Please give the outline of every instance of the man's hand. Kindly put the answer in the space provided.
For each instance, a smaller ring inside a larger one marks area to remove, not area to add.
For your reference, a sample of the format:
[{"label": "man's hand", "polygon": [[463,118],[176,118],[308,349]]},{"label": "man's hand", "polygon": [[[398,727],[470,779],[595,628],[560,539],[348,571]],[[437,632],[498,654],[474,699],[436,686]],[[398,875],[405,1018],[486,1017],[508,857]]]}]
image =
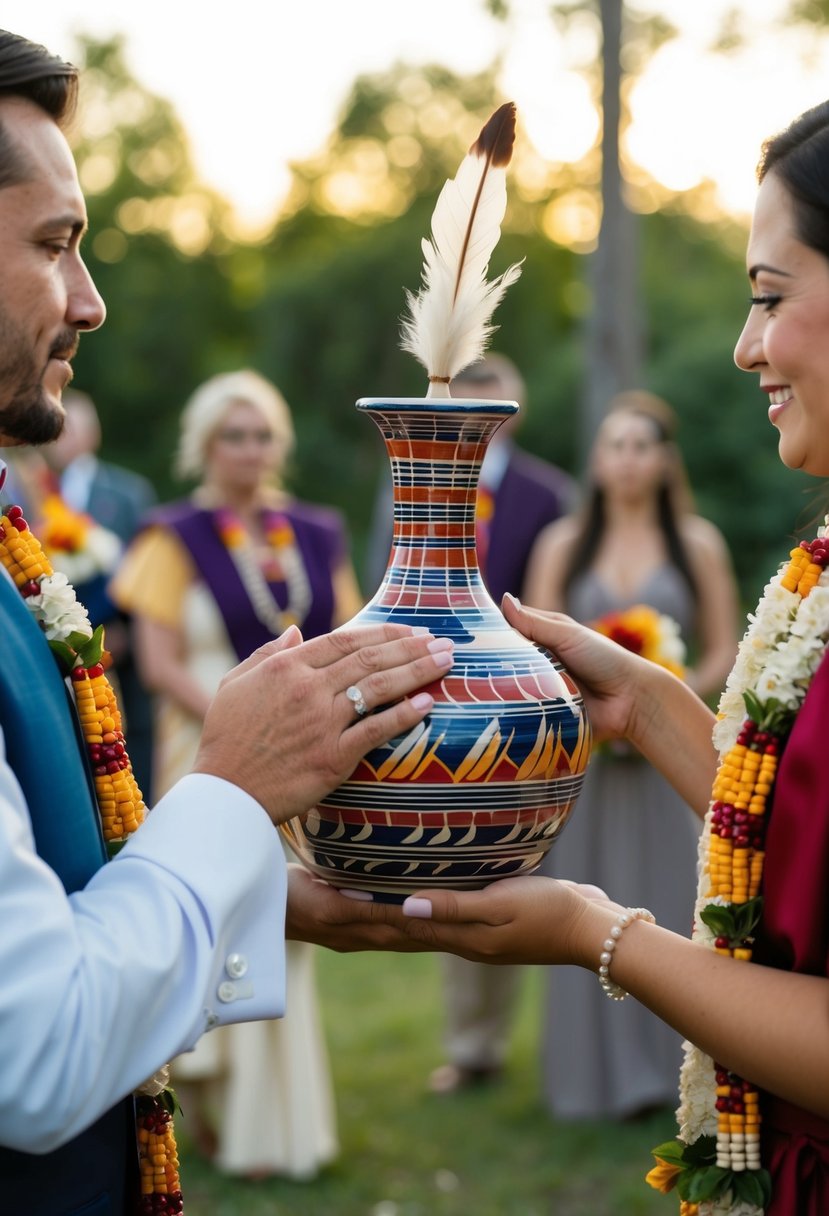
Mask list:
[{"label": "man's hand", "polygon": [[[305,642],[294,626],[279,639],[259,649],[225,677],[209,709],[193,771],[219,776],[242,788],[263,805],[276,824],[306,810],[344,781],[367,752],[416,725],[432,708],[433,698],[426,692],[408,699],[410,694],[440,679],[452,664],[452,643],[393,624],[342,630]],[[367,711],[361,718],[345,690],[358,687]]]},{"label": "man's hand", "polygon": [[378,950],[401,952],[426,951],[436,949],[402,912],[400,906],[371,901],[369,894],[364,898],[349,898],[323,881],[314,877],[302,865],[290,864],[286,918],[286,938],[314,943],[339,952]]}]

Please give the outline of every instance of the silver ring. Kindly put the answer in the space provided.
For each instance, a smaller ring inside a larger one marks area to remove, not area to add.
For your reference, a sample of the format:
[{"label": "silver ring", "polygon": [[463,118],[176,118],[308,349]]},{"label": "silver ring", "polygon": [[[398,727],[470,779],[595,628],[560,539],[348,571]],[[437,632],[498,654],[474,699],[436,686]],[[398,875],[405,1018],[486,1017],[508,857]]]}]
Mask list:
[{"label": "silver ring", "polygon": [[360,688],[353,684],[346,689],[346,696],[352,703],[357,714],[361,717],[366,715],[368,708]]}]

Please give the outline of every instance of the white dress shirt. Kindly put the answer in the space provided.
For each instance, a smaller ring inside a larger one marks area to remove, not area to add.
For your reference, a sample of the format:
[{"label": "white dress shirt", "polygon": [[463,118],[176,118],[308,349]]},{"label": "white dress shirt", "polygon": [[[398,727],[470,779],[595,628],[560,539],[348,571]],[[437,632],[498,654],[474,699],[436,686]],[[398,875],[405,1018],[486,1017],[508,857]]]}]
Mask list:
[{"label": "white dress shirt", "polygon": [[202,1033],[217,1024],[281,1016],[284,1011],[284,919],[287,879],[283,852],[276,832],[262,807],[238,788],[218,778],[195,773],[183,779],[158,804],[116,858],[98,870],[84,890],[68,897],[55,873],[36,855],[28,812],[19,784],[7,762],[0,732],[0,1143],[31,1152],[46,1152],[68,1141],[178,1053],[191,1049]]}]

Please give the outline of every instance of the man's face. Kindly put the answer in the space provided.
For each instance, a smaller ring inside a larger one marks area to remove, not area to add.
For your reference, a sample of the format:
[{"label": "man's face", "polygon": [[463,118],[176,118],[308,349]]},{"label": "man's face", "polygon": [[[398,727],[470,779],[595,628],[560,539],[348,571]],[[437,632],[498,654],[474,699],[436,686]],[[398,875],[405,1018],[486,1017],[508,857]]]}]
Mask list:
[{"label": "man's face", "polygon": [[95,330],[104,320],[105,309],[80,255],[80,242],[86,227],[86,212],[71,151],[55,122],[34,104],[19,98],[4,98],[0,100],[0,120],[21,149],[27,168],[23,181],[0,190],[0,445],[37,444],[53,440],[61,431],[64,414],[60,395],[73,376],[70,361],[77,348],[79,330]]}]

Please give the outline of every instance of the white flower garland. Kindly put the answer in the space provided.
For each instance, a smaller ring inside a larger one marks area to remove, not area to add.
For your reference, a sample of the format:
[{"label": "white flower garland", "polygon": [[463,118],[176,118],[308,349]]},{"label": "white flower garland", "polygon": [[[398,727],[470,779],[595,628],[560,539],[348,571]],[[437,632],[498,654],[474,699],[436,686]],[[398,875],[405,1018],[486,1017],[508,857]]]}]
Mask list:
[{"label": "white flower garland", "polygon": [[[749,626],[739,646],[737,658],[720,701],[713,739],[721,760],[735,744],[747,715],[744,694],[751,693],[763,704],[773,699],[796,714],[802,704],[812,679],[824,655],[829,635],[829,569],[823,571],[806,599],[781,585],[788,563],[783,563],[775,577],[767,584],[755,614],[749,616]],[[717,1137],[713,1059],[694,1045],[686,1041],[680,1076],[679,1139],[691,1145],[702,1135]],[[694,911],[693,939],[713,950],[716,935],[701,919],[701,911],[712,904],[725,904],[724,899],[706,894],[710,890],[708,864],[713,801],[709,807],[699,844],[697,900]],[[734,1201],[729,1192],[724,1198],[699,1203],[699,1216],[763,1216],[763,1209],[745,1201]],[[828,534],[826,525],[818,531],[819,538]]]},{"label": "white flower garland", "polygon": [[26,603],[46,635],[47,640],[65,642],[74,634],[81,634],[90,639],[93,633],[87,610],[77,599],[74,588],[64,573],[56,572],[49,576],[42,577],[39,582],[39,594],[26,596]]}]

